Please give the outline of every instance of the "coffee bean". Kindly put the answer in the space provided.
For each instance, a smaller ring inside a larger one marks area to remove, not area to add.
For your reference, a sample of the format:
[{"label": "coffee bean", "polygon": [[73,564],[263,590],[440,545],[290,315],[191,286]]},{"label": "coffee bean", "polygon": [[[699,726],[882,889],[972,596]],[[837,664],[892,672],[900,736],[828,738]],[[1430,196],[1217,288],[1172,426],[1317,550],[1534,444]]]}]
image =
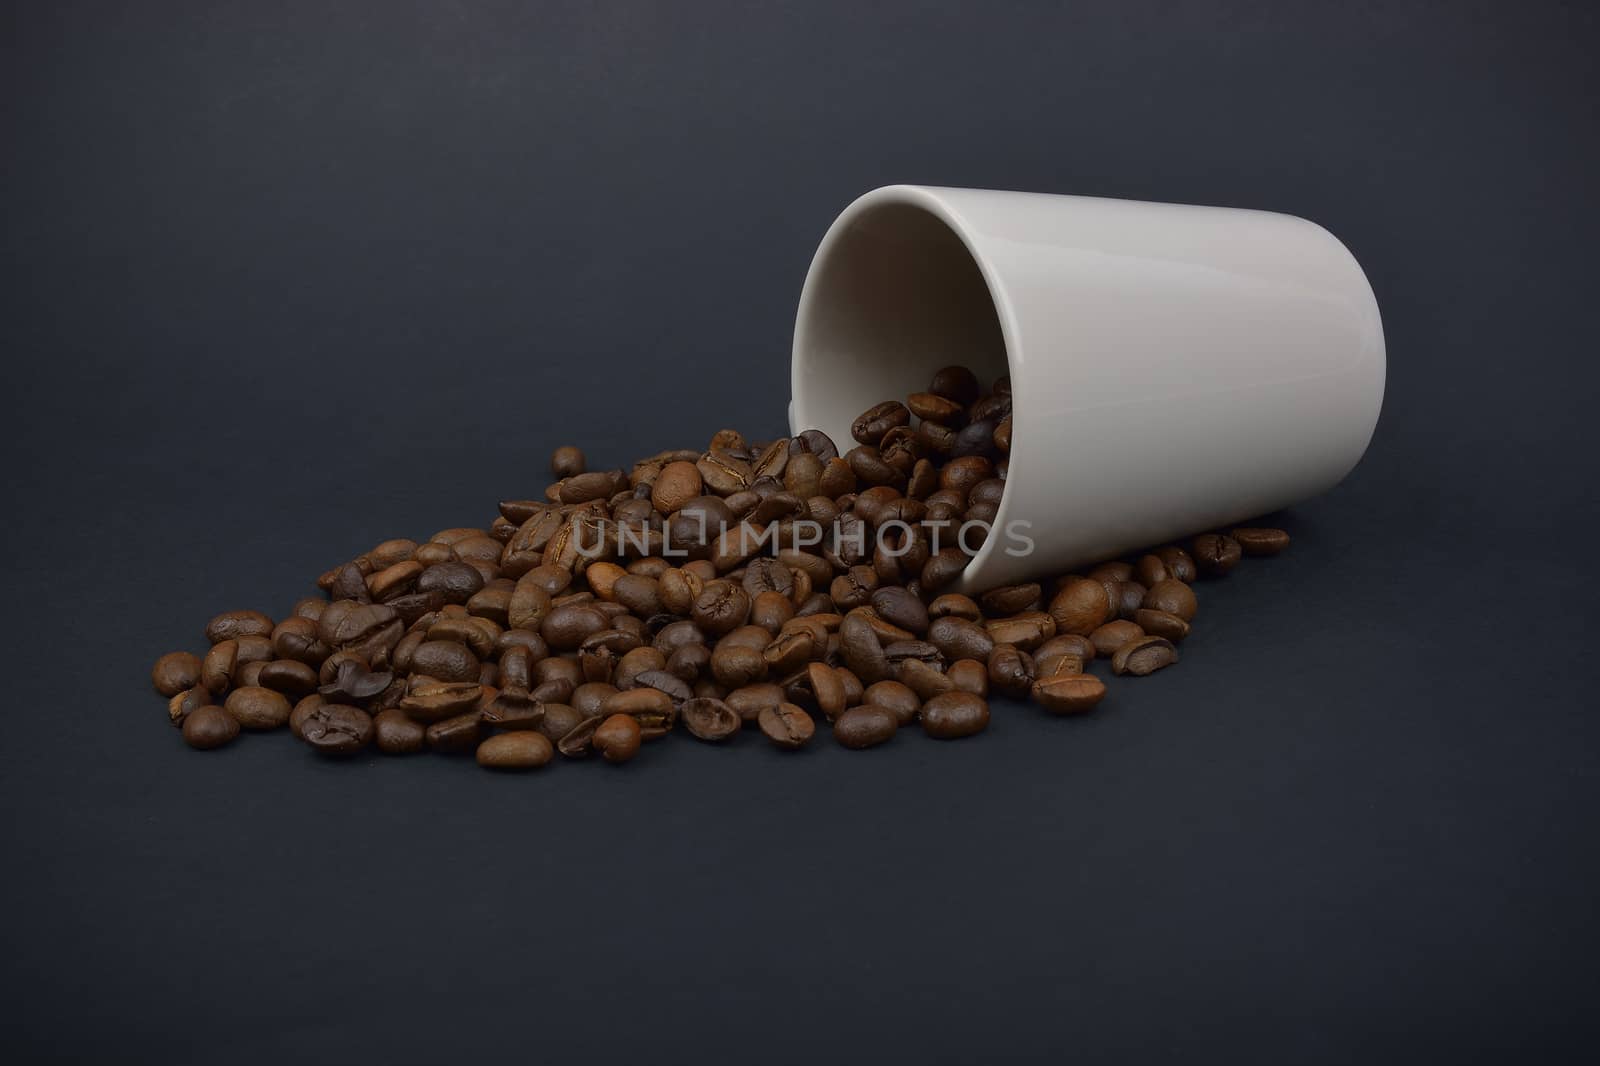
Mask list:
[{"label": "coffee bean", "polygon": [[1187,622],[1191,622],[1197,610],[1197,601],[1192,589],[1184,582],[1174,579],[1169,579],[1152,585],[1141,603],[1144,609],[1162,611],[1176,616]]},{"label": "coffee bean", "polygon": [[1059,674],[1040,679],[1032,686],[1032,698],[1047,710],[1057,714],[1077,714],[1089,711],[1103,699],[1106,691],[1104,683],[1092,675],[1076,673],[1072,674]]},{"label": "coffee bean", "polygon": [[840,653],[846,665],[864,682],[868,684],[890,678],[891,667],[878,636],[865,616],[855,611],[844,618],[839,631]]},{"label": "coffee bean", "polygon": [[373,717],[373,730],[376,746],[381,753],[394,755],[421,752],[425,747],[425,727],[412,719],[401,709],[391,708],[380,712]]},{"label": "coffee bean", "polygon": [[981,697],[988,697],[988,676],[985,662],[973,659],[962,659],[950,664],[945,675],[955,689]]},{"label": "coffee bean", "polygon": [[930,621],[928,609],[919,598],[903,587],[876,588],[871,594],[870,603],[874,611],[882,618],[899,627],[919,635],[927,633]]},{"label": "coffee bean", "polygon": [[296,700],[317,690],[318,686],[318,672],[303,662],[291,660],[275,660],[262,665],[258,675],[258,684],[283,693],[290,698]]},{"label": "coffee bean", "polygon": [[474,750],[481,739],[483,730],[481,713],[476,709],[432,723],[426,727],[425,736],[427,746],[433,751],[450,753]]},{"label": "coffee bean", "polygon": [[1112,657],[1124,644],[1145,635],[1144,630],[1133,621],[1117,620],[1098,627],[1089,637],[1099,657]]},{"label": "coffee bean", "polygon": [[856,750],[868,748],[881,744],[892,738],[898,727],[898,721],[895,714],[887,708],[869,704],[865,704],[845,711],[833,724],[833,734],[838,743],[846,748]]},{"label": "coffee bean", "polygon": [[323,755],[346,755],[362,750],[371,741],[374,730],[372,719],[361,709],[347,705],[323,704],[311,710],[300,725],[300,737]]},{"label": "coffee bean", "polygon": [[1172,576],[1161,558],[1154,554],[1146,554],[1141,556],[1135,565],[1133,579],[1148,588],[1162,581],[1169,580]]},{"label": "coffee bean", "polygon": [[221,708],[213,705],[202,705],[193,709],[182,722],[182,734],[185,741],[190,747],[200,750],[209,750],[223,746],[236,738],[240,731],[240,725],[234,717]]},{"label": "coffee bean", "polygon": [[476,751],[476,760],[479,765],[491,769],[521,771],[545,766],[553,757],[554,750],[549,740],[538,732],[523,731],[496,735],[480,742]]},{"label": "coffee bean", "polygon": [[233,639],[225,639],[212,646],[202,661],[200,677],[202,685],[214,696],[222,696],[231,685],[234,674],[238,667],[238,642]]},{"label": "coffee bean", "polygon": [[171,652],[159,658],[152,669],[152,684],[160,695],[170,698],[198,684],[201,676],[201,659],[189,652]]},{"label": "coffee bean", "polygon": [[763,706],[758,713],[758,724],[760,731],[774,744],[782,750],[796,750],[810,741],[816,729],[813,719],[800,707],[788,702],[780,702],[769,706]]},{"label": "coffee bean", "polygon": [[1162,637],[1147,636],[1125,643],[1112,659],[1112,670],[1118,675],[1144,676],[1178,662],[1178,654],[1172,642]]},{"label": "coffee bean", "polygon": [[724,740],[738,732],[742,724],[741,716],[723,700],[711,698],[695,698],[684,703],[681,712],[683,724],[690,734],[701,740],[714,742]]},{"label": "coffee bean", "polygon": [[1240,527],[1232,530],[1230,535],[1239,545],[1243,554],[1251,556],[1272,556],[1278,554],[1288,547],[1290,540],[1289,534],[1281,529],[1256,527]]},{"label": "coffee bean", "polygon": [[1055,621],[1058,633],[1088,635],[1111,618],[1112,609],[1110,599],[1102,582],[1086,578],[1071,577],[1065,581],[1050,602],[1048,610]]},{"label": "coffee bean", "polygon": [[211,693],[203,686],[197,685],[173,695],[168,702],[169,721],[175,726],[181,727],[189,715],[196,709],[211,704]]},{"label": "coffee bean", "polygon": [[1168,546],[1157,549],[1154,554],[1163,562],[1171,579],[1190,584],[1197,578],[1197,567],[1192,557],[1180,547]]},{"label": "coffee bean", "polygon": [[281,693],[265,687],[241,687],[229,694],[223,708],[237,720],[243,728],[261,730],[277,728],[287,723],[292,707],[290,701]]},{"label": "coffee bean", "polygon": [[591,746],[608,762],[618,764],[631,760],[638,752],[642,737],[640,724],[632,717],[625,714],[614,714],[605,718],[594,728],[590,742]]},{"label": "coffee bean", "polygon": [[249,610],[235,610],[216,615],[206,624],[205,635],[208,643],[214,645],[222,641],[249,635],[264,636],[270,635],[274,627],[273,620],[259,611]]},{"label": "coffee bean", "polygon": [[981,385],[971,370],[963,366],[947,366],[937,371],[931,380],[928,391],[934,394],[954,401],[963,406],[971,405],[981,395]]},{"label": "coffee bean", "polygon": [[783,701],[784,696],[782,688],[775,684],[763,682],[734,689],[727,694],[725,701],[740,717],[745,724],[755,723],[758,719],[761,711],[776,706]]},{"label": "coffee bean", "polygon": [[1011,645],[997,644],[987,661],[986,667],[990,685],[1000,692],[1012,695],[1019,695],[1027,692],[1033,683],[1035,672],[1034,660],[1030,654]]},{"label": "coffee bean", "polygon": [[562,446],[553,451],[550,462],[550,469],[553,476],[558,479],[572,478],[584,473],[586,469],[586,460],[583,452],[575,446]]},{"label": "coffee bean", "polygon": [[947,615],[932,622],[928,630],[928,640],[950,661],[961,659],[973,659],[986,661],[996,642],[982,626],[962,618]]},{"label": "coffee bean", "polygon": [[926,702],[921,709],[920,717],[925,733],[937,739],[953,739],[971,736],[987,728],[990,716],[988,704],[981,696],[965,691],[953,691],[935,697]]},{"label": "coffee bean", "polygon": [[875,405],[856,418],[851,427],[851,436],[862,445],[876,447],[891,429],[909,425],[911,412],[904,404],[891,400]]},{"label": "coffee bean", "polygon": [[553,742],[558,742],[575,729],[584,721],[584,717],[569,705],[555,702],[544,702],[540,705],[544,711],[536,730]]},{"label": "coffee bean", "polygon": [[1192,543],[1192,555],[1200,574],[1216,577],[1224,576],[1237,566],[1241,559],[1242,551],[1240,543],[1229,535],[1209,533],[1196,536]]},{"label": "coffee bean", "polygon": [[899,725],[907,725],[914,721],[922,705],[922,699],[912,688],[899,681],[884,680],[867,687],[863,693],[860,702],[886,708],[893,713]]},{"label": "coffee bean", "polygon": [[923,701],[950,691],[955,687],[953,681],[944,674],[939,667],[916,659],[901,661],[895,668],[895,678],[915,693]]},{"label": "coffee bean", "polygon": [[1140,609],[1135,613],[1134,621],[1144,633],[1165,638],[1176,643],[1186,638],[1190,630],[1189,624],[1181,618],[1168,612],[1157,610]]}]

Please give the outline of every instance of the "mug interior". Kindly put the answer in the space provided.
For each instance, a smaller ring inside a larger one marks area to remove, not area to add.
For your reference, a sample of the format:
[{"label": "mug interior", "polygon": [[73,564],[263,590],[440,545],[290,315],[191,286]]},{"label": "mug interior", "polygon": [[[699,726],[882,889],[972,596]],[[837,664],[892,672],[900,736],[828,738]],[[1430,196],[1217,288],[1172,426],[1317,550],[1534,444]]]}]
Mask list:
[{"label": "mug interior", "polygon": [[925,390],[935,370],[952,364],[969,366],[987,386],[1009,370],[1006,345],[990,288],[963,237],[938,212],[891,187],[866,196],[847,209],[826,235],[808,274],[797,317],[792,368],[792,430],[821,429],[844,451],[855,445],[848,429],[855,418],[873,404]]}]

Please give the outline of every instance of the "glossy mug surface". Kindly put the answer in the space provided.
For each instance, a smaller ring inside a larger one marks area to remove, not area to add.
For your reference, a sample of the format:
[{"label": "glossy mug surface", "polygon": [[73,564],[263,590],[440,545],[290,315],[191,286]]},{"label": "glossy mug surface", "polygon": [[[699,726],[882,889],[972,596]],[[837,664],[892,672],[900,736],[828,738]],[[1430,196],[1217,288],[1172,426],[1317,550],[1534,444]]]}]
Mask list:
[{"label": "glossy mug surface", "polygon": [[961,579],[966,592],[1062,572],[1126,552],[1265,514],[1332,488],[1359,462],[1377,423],[1385,383],[1385,349],[1380,316],[1369,282],[1348,250],[1324,228],[1294,216],[1256,211],[1043,194],[899,185],[870,191],[846,208],[824,236],[803,286],[793,342],[791,429],[820,428],[848,448],[850,421],[870,404],[924,389],[934,369],[967,364],[987,380],[1009,372],[1013,389],[1013,439],[1007,485],[991,535]]}]

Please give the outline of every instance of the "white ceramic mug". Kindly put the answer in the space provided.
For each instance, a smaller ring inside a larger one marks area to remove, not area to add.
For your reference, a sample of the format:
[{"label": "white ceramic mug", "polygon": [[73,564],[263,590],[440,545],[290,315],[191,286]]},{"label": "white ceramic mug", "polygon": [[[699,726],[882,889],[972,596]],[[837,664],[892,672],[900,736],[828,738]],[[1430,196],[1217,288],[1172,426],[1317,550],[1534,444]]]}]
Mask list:
[{"label": "white ceramic mug", "polygon": [[812,262],[800,300],[793,343],[791,428],[818,428],[849,448],[851,420],[872,403],[922,390],[937,367],[964,363],[989,380],[1009,372],[1013,391],[1013,437],[1007,483],[991,535],[961,578],[966,592],[1062,572],[1133,550],[1266,514],[1331,488],[1358,463],[1373,433],[1385,388],[1385,349],[1379,312],[1369,283],[1346,247],[1314,222],[1276,213],[1059,195],[898,185],[870,191],[848,206],[826,233]]}]

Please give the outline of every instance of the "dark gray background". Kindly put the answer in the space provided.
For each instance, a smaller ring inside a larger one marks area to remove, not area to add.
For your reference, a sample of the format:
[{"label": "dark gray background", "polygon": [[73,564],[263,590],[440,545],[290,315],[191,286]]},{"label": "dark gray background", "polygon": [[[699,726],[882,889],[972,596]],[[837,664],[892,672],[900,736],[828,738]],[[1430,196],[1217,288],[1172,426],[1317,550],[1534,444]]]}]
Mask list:
[{"label": "dark gray background", "polygon": [[[495,1054],[535,1061],[1443,1061],[1593,1053],[1596,931],[1595,469],[1596,17],[1582,4],[1250,3],[1178,5],[1093,5],[8,4],[3,30],[4,334],[7,439],[4,1042],[35,1057],[433,1062]],[[1074,722],[999,703],[990,733],[959,745],[908,735],[866,756],[824,744],[789,759],[746,737],[727,750],[669,741],[621,772],[589,764],[507,779],[443,758],[322,763],[286,736],[252,737],[209,757],[186,751],[148,687],[148,665],[225,607],[285,611],[317,572],[383,538],[490,520],[497,499],[538,493],[550,447],[576,440],[601,464],[700,441],[730,421],[756,436],[781,430],[793,305],[815,241],[853,195],[896,180],[1274,208],[1314,218],[1345,240],[1368,271],[1384,313],[1391,362],[1385,411],[1368,458],[1341,488],[1286,515],[1293,552],[1202,589],[1201,623],[1177,670],[1114,685],[1099,714]]]}]

